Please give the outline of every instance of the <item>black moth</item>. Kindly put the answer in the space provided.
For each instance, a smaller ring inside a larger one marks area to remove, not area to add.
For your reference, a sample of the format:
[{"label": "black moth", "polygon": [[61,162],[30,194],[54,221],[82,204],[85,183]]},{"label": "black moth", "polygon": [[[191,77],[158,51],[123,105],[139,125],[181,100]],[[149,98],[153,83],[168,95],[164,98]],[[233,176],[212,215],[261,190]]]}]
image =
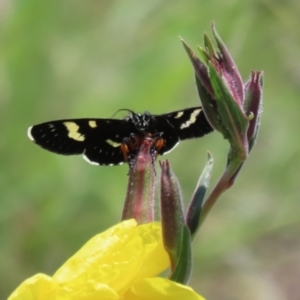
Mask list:
[{"label": "black moth", "polygon": [[130,114],[123,119],[101,119],[97,118],[81,119],[71,119],[52,121],[32,126],[28,130],[28,135],[31,140],[43,148],[55,153],[65,155],[72,155],[83,154],[84,159],[92,164],[99,165],[119,165],[127,161],[131,167],[137,153],[142,142],[147,138],[153,140],[152,152],[154,157],[168,153],[182,140],[201,137],[209,133],[213,130],[207,120],[201,107],[195,107],[160,115],[153,115],[147,112],[143,114],[138,114],[128,110]]}]

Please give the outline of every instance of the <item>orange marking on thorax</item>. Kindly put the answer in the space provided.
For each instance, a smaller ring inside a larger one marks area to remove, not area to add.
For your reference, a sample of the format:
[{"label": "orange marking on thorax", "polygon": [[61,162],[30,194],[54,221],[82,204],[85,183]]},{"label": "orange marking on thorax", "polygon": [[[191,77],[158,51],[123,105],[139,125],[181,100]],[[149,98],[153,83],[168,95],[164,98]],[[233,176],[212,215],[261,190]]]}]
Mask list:
[{"label": "orange marking on thorax", "polygon": [[149,133],[142,135],[135,135],[129,138],[128,139],[127,141],[122,143],[120,147],[124,157],[124,161],[128,162],[128,156],[131,155],[137,155],[140,148],[142,144],[145,139],[151,139],[153,143],[155,150],[155,154],[154,152],[155,159],[156,159],[160,151],[165,145],[164,139],[160,137],[154,137]]}]

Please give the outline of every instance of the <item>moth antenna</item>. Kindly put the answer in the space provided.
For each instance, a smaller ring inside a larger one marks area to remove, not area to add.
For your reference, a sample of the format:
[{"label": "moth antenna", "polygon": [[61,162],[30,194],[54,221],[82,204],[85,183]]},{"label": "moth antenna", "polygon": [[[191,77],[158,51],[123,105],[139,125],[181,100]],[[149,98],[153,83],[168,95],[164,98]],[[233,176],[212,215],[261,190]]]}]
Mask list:
[{"label": "moth antenna", "polygon": [[120,109],[118,110],[113,114],[111,118],[113,118],[117,113],[121,111],[125,111],[131,113],[133,115],[137,115],[135,112],[129,109]]}]

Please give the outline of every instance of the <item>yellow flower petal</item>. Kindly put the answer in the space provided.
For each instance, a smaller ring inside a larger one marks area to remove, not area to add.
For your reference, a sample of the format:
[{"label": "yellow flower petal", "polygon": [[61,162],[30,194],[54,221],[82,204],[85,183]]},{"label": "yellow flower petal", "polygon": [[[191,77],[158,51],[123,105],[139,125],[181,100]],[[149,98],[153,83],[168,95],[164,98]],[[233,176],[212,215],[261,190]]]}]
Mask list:
[{"label": "yellow flower petal", "polygon": [[150,223],[146,224],[137,226],[137,234],[140,238],[143,246],[140,250],[140,252],[143,256],[143,258],[140,262],[138,271],[135,276],[138,279],[156,276],[168,268],[170,264],[169,256],[168,255],[164,248],[162,237],[161,223]]},{"label": "yellow flower petal", "polygon": [[8,300],[66,300],[123,299],[123,295],[137,282],[145,278],[155,276],[159,274],[169,266],[169,258],[163,246],[161,227],[161,223],[150,223],[137,226],[137,223],[133,220],[127,220],[94,237],[90,240],[57,271],[52,278],[42,274],[38,274],[24,281],[13,293]]},{"label": "yellow flower petal", "polygon": [[46,275],[42,274],[37,274],[29,278],[22,283],[10,296],[7,300],[56,300],[56,293],[59,287],[55,281],[50,277]]},{"label": "yellow flower petal", "polygon": [[163,247],[160,223],[150,223],[138,226],[134,220],[127,220],[94,237],[89,241],[72,257],[54,274],[53,278],[68,291],[77,291],[79,286],[89,286],[91,291],[96,290],[99,283],[106,284],[120,295],[126,291],[133,283],[142,278],[157,275],[168,267],[169,263],[169,258]]},{"label": "yellow flower petal", "polygon": [[111,289],[106,285],[98,283],[96,289],[90,289],[89,285],[82,286],[78,286],[78,289],[71,291],[61,287],[50,277],[46,275],[42,274],[37,274],[32,277],[24,281],[11,295],[7,300],[93,300],[98,299],[113,300],[117,300],[121,298]]},{"label": "yellow flower petal", "polygon": [[131,289],[124,295],[124,300],[177,300],[205,300],[202,296],[198,295],[193,289],[189,287],[172,281],[164,278],[154,277],[156,278],[149,278],[139,281],[133,285]]},{"label": "yellow flower petal", "polygon": [[95,284],[94,282],[92,283],[87,283],[84,285],[80,285],[75,289],[71,290],[66,287],[62,287],[57,293],[55,300],[96,300],[100,299],[111,300],[119,300],[121,299],[117,293],[108,286],[104,284],[98,283]]}]

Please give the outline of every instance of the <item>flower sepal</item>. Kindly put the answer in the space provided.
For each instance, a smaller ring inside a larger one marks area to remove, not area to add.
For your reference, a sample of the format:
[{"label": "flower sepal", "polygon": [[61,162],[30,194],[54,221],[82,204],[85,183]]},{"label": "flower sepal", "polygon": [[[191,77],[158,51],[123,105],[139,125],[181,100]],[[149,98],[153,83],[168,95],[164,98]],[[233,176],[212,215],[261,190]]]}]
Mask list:
[{"label": "flower sepal", "polygon": [[206,164],[202,172],[197,184],[194,194],[190,203],[187,211],[186,222],[189,229],[191,233],[192,239],[194,238],[202,223],[201,217],[202,207],[204,202],[204,198],[207,190],[209,186],[211,176],[213,167],[213,163],[214,163],[212,155],[208,151],[208,156]]},{"label": "flower sepal", "polygon": [[168,161],[160,163],[161,169],[161,215],[163,238],[165,248],[169,255],[170,259],[170,273],[169,278],[179,283],[187,283],[191,274],[192,259],[191,250],[191,235],[185,221],[181,192],[177,179],[172,172]]},{"label": "flower sepal", "polygon": [[242,162],[247,158],[248,152],[247,130],[249,121],[247,116],[244,113],[242,109],[232,96],[230,92],[221,77],[216,70],[214,66],[210,62],[209,67],[210,78],[213,89],[216,96],[216,103],[219,118],[221,121],[222,133],[225,139],[228,139],[230,143],[232,149],[240,159]]}]

